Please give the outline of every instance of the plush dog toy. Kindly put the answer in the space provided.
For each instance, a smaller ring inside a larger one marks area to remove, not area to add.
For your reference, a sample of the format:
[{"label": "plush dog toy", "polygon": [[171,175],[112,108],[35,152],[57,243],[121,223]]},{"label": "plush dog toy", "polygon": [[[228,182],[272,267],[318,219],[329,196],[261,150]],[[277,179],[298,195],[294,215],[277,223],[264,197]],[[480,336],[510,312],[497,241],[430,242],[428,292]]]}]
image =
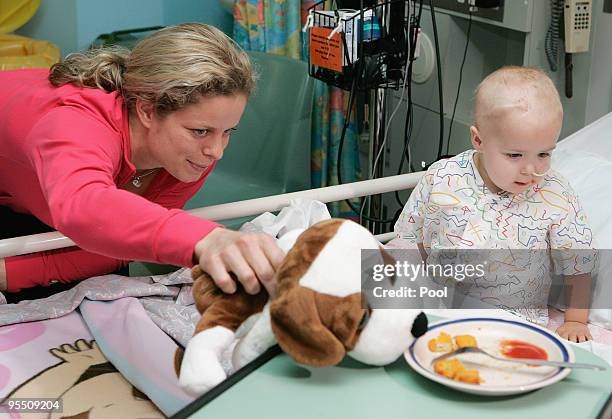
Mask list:
[{"label": "plush dog toy", "polygon": [[[385,365],[396,360],[409,346],[415,338],[427,331],[427,317],[418,309],[371,309],[366,303],[362,305],[361,282],[361,249],[380,249],[380,257],[389,262],[388,256],[368,230],[353,221],[332,219],[314,225],[303,232],[293,231],[284,236],[279,245],[290,249],[276,275],[278,294],[270,299],[263,289],[258,295],[248,295],[240,285],[234,294],[224,294],[198,266],[193,269],[193,295],[197,308],[202,316],[184,353],[180,350],[176,353],[175,364],[180,384],[189,394],[200,395],[226,379],[227,374],[244,366],[276,343],[299,364],[319,367],[335,365],[347,354],[358,361],[373,365]],[[231,371],[223,368],[222,357],[233,346]]]}]

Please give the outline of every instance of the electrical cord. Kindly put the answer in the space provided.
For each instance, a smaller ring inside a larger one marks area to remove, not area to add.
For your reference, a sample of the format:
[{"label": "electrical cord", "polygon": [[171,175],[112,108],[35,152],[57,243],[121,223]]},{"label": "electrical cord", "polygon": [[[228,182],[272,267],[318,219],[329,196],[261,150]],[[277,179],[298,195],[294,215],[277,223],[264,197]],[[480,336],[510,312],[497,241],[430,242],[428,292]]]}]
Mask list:
[{"label": "electrical cord", "polygon": [[400,99],[397,104],[385,126],[384,136],[383,141],[380,146],[378,153],[375,159],[370,177],[371,180],[374,175],[377,168],[378,163],[383,152],[388,138],[388,134],[391,123],[401,105],[406,87],[407,81],[408,71],[405,71],[404,79],[403,82],[403,86],[400,95]]},{"label": "electrical cord", "polygon": [[[407,163],[409,173],[415,170],[411,170],[410,142],[412,135],[413,123],[414,119],[411,83],[408,87],[407,111],[405,120],[404,131],[404,147],[401,156],[397,172],[398,175],[402,173],[404,161],[408,162]],[[411,78],[413,64],[415,60],[414,54],[419,31],[423,5],[423,0],[419,1],[419,10],[417,15],[416,6],[414,4],[410,32],[410,49],[409,53],[410,59],[407,71]],[[394,191],[395,198],[399,206],[403,208],[404,204],[399,197],[399,191]]]},{"label": "electrical cord", "polygon": [[[362,74],[362,60],[358,60],[357,66],[353,78],[349,95],[348,106],[346,113],[346,117],[339,142],[337,158],[337,172],[338,184],[342,184],[342,176],[341,172],[342,154],[347,129],[350,122],[350,117],[357,88],[358,81]],[[350,206],[351,210],[360,216],[360,222],[364,219],[371,222],[384,224],[395,221],[399,214],[395,214],[394,218],[386,219],[380,219],[367,216],[363,213],[366,202],[365,198],[361,200],[359,211],[348,198],[344,201]],[[384,135],[384,139],[374,163],[374,167],[372,173],[374,174],[379,159],[385,145],[388,133],[388,129],[391,121],[388,122]],[[405,73],[402,91],[402,97],[407,84],[410,90],[410,84],[408,80],[411,76],[412,62],[409,63],[410,71]],[[409,56],[414,60],[414,45],[416,42],[416,35],[411,48]],[[420,22],[420,18],[422,11],[422,6],[423,0],[421,0],[420,4],[418,21]],[[392,119],[399,108],[400,102],[393,112],[390,119]],[[409,160],[409,149],[407,154]],[[402,161],[403,155],[407,152],[402,153]],[[411,104],[409,109],[412,110]],[[381,124],[381,128],[385,126]],[[410,2],[408,4],[410,8]]]},{"label": "electrical cord", "polygon": [[[376,116],[375,123],[374,138],[378,139],[382,136],[386,136],[385,126],[384,121],[386,112],[385,89],[378,87],[373,95],[376,106],[374,107]],[[360,223],[363,222],[364,216],[364,211],[367,205],[368,207],[368,216],[370,216],[371,202],[371,196],[365,196],[360,207],[359,219]],[[371,172],[368,176],[368,179],[372,179],[376,177],[376,171],[377,161],[375,161]],[[375,143],[373,146],[378,146],[381,151],[384,144],[382,146]],[[373,147],[371,151],[376,152]]]},{"label": "electrical cord", "polygon": [[[358,63],[353,78],[351,85],[351,89],[349,93],[348,106],[347,110],[345,113],[345,119],[339,142],[337,156],[337,165],[336,165],[338,185],[342,184],[341,168],[342,156],[342,152],[345,140],[346,135],[346,131],[350,122],[352,112],[353,102],[355,94],[356,89],[357,81],[360,75],[360,70],[361,66],[360,64],[362,60],[358,60]],[[356,214],[360,214],[353,206],[349,199],[345,199],[345,201]]]},{"label": "electrical cord", "polygon": [[394,118],[402,103],[404,96],[404,92],[406,91],[406,87],[408,79],[409,72],[405,70],[402,89],[400,94],[400,98],[390,117],[385,126],[384,137],[374,161],[374,162],[370,176],[370,179],[373,179],[380,159],[384,150],[384,148],[388,139],[389,129],[392,122]]},{"label": "electrical cord", "polygon": [[[377,166],[387,141],[390,125],[395,115],[399,109],[402,103],[407,82],[408,75],[408,71],[405,71],[403,86],[400,96],[399,100],[388,121],[384,132],[384,137],[383,141],[380,146],[379,151],[375,159],[371,173],[369,179],[373,179],[376,172]],[[366,205],[362,205],[360,212],[360,220],[363,216],[363,212]]]},{"label": "electrical cord", "polygon": [[432,0],[429,0],[430,11],[434,35],[437,65],[438,85],[439,106],[440,132],[438,150],[436,161],[441,158],[444,138],[444,115],[443,92],[443,84],[441,66],[440,51],[435,11]]},{"label": "electrical cord", "polygon": [[[412,99],[412,89],[410,85],[409,86],[407,104],[407,110],[404,128],[404,145],[400,159],[397,172],[398,175],[402,173],[403,166],[405,160],[407,163],[409,174],[411,170],[410,141],[412,136],[413,123],[414,119]],[[418,16],[414,19],[410,37],[410,62],[407,70],[411,76],[412,74],[412,69],[415,58],[414,57],[415,48],[420,27],[420,20],[422,13],[423,0],[421,0]],[[402,209],[404,205],[399,195],[399,191],[394,191],[396,201]]]},{"label": "electrical cord", "polygon": [[460,68],[458,86],[451,119],[450,123],[446,149],[446,155],[449,155],[449,151],[452,131],[456,110],[460,94],[464,65],[466,61],[470,38],[470,34],[472,25],[472,14],[470,11],[469,16],[468,26],[466,36],[466,41],[462,61]]},{"label": "electrical cord", "polygon": [[[405,141],[400,162],[398,166],[397,175],[401,174],[403,167],[404,161],[407,161],[408,171],[410,174],[411,159],[410,150],[410,146],[409,141],[412,135],[413,123],[414,118],[411,116],[407,121],[407,125],[405,127],[406,134],[405,135],[408,139],[408,141]],[[394,193],[396,201],[401,208],[403,208],[405,204],[401,199],[398,191],[396,190]],[[407,112],[408,112],[412,115],[412,106],[411,99],[409,99],[408,108]]]},{"label": "electrical cord", "polygon": [[[338,185],[342,184],[341,167],[342,157],[342,151],[346,136],[346,131],[350,122],[350,118],[352,111],[353,103],[357,87],[357,82],[361,75],[362,68],[361,63],[362,60],[358,60],[358,62],[351,86],[351,89],[349,95],[348,106],[339,143],[337,157],[337,173]],[[366,201],[362,197],[359,209],[358,210],[348,198],[344,200],[355,214],[360,215]],[[388,220],[375,218],[363,215],[363,219],[371,222],[384,224],[392,221],[392,219]]]},{"label": "electrical cord", "polygon": [[[354,98],[356,93],[358,80],[361,76],[362,64],[363,59],[357,60],[357,65],[353,74],[353,79],[351,85],[351,89],[349,94],[348,107],[345,113],[345,119],[339,142],[338,148],[336,165],[338,185],[342,184],[341,166],[342,160],[342,152],[346,136],[346,132],[349,124],[352,111]],[[360,214],[360,210],[355,208],[349,198],[344,200],[355,214]],[[364,217],[370,221],[377,222],[377,219],[370,219],[364,216]],[[361,205],[362,207],[364,203],[363,199]]]},{"label": "electrical cord", "polygon": [[558,42],[560,35],[560,20],[563,10],[563,3],[559,0],[550,0],[551,17],[551,21],[545,37],[545,51],[547,59],[552,71],[556,72],[558,68],[558,51],[559,47]]},{"label": "electrical cord", "polygon": [[[414,59],[414,46],[416,43],[416,36],[413,36],[409,28],[404,34],[407,40],[409,41],[407,57],[405,67],[401,93],[400,92],[400,97],[398,102],[385,126],[383,142],[379,145],[379,150],[375,158],[369,179],[373,179],[376,173],[377,167],[387,142],[389,133],[389,129],[394,118],[402,103],[407,85],[410,90],[409,78],[411,80],[412,70],[411,72],[412,62]],[[360,211],[360,222],[364,216],[365,203],[370,197],[366,197]],[[400,171],[403,164],[403,154],[400,160]],[[395,221],[396,217],[385,221]]]},{"label": "electrical cord", "polygon": [[[444,139],[444,118],[443,95],[443,87],[441,65],[439,41],[438,37],[437,24],[435,16],[435,10],[432,3],[432,0],[429,0],[430,11],[434,35],[434,40],[436,55],[436,62],[438,82],[439,113],[440,127],[439,141],[437,155],[434,162],[442,157],[442,151]],[[411,162],[408,169],[415,173],[416,170]],[[423,163],[423,169],[424,169],[433,163],[427,164]],[[420,20],[420,14],[419,16],[419,22]]]}]

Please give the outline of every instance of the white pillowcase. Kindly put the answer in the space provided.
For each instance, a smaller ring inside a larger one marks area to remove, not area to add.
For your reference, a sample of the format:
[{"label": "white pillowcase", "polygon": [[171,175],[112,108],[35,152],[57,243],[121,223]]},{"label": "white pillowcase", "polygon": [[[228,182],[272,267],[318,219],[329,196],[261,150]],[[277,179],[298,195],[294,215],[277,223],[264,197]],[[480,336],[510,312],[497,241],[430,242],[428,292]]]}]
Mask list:
[{"label": "white pillowcase", "polygon": [[593,293],[592,308],[589,319],[592,323],[612,330],[612,186],[612,163],[609,156],[602,156],[586,151],[573,151],[568,147],[563,147],[562,141],[553,156],[553,168],[563,175],[570,183],[578,195],[588,218],[589,224],[593,232],[596,249],[600,249],[597,272],[593,275],[595,286]]}]

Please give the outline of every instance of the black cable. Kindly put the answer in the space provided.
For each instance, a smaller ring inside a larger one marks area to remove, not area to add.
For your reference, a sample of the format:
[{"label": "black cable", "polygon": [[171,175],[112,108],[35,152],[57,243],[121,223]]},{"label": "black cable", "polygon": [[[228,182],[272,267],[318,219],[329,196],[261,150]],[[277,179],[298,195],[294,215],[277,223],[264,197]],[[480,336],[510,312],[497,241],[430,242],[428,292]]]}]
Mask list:
[{"label": "black cable", "polygon": [[571,53],[565,53],[565,94],[567,98],[572,98],[573,94],[573,61]]},{"label": "black cable", "polygon": [[[385,100],[379,101],[379,96],[378,89],[375,89],[373,94],[375,105],[373,109],[375,109],[376,115],[380,115],[380,117],[375,119],[374,133],[375,133],[377,141],[386,136],[386,129],[387,129],[384,116],[386,113],[387,102]],[[377,222],[383,224],[391,221],[388,219],[376,219],[371,216],[372,196],[373,195],[363,196],[360,207],[359,218],[360,223],[362,223],[364,219]],[[378,148],[378,150],[373,150],[375,156],[377,156],[384,144],[384,140],[382,144],[375,144]],[[372,179],[379,178],[378,173],[372,171],[371,177]],[[376,167],[371,168],[376,170]],[[365,209],[367,205],[367,212]],[[382,170],[379,166],[379,170]]]},{"label": "black cable", "polygon": [[[401,155],[400,162],[397,173],[399,176],[402,172],[404,161],[408,162],[410,158],[408,149],[412,134],[413,124],[414,118],[413,114],[412,93],[411,84],[408,84],[407,106],[407,110],[404,128],[404,147]],[[413,16],[409,33],[410,45],[409,64],[407,69],[410,80],[412,76],[412,68],[415,60],[414,53],[420,27],[420,22],[422,14],[423,4],[423,0],[419,1],[419,11],[417,16],[416,9],[416,5],[412,16]],[[399,191],[394,191],[395,198],[400,207],[403,208],[404,204],[399,196]],[[415,171],[408,167],[408,172]]]},{"label": "black cable", "polygon": [[444,116],[443,93],[443,85],[441,67],[440,51],[439,44],[437,26],[435,15],[435,11],[432,0],[429,0],[429,4],[430,8],[432,24],[434,33],[434,37],[436,54],[437,65],[438,85],[439,106],[440,126],[440,132],[438,150],[437,156],[436,160],[439,160],[442,155],[442,151],[444,138]]},{"label": "black cable", "polygon": [[[432,23],[434,27],[434,35],[436,55],[437,65],[437,69],[439,92],[439,98],[442,96],[441,68],[440,65],[440,52],[438,38],[437,27],[435,19],[435,14],[431,6],[431,0],[430,1],[430,10],[432,13]],[[443,101],[439,99],[440,105],[440,110],[441,127],[443,132]],[[439,147],[438,151],[438,155],[441,156],[441,151],[443,139],[443,133],[440,137]],[[409,168],[413,172],[417,171],[414,166],[412,161]],[[429,167],[433,162],[425,165],[422,169]],[[434,161],[441,159],[438,156]],[[420,21],[420,13],[419,15],[419,23]]]},{"label": "black cable", "polygon": [[550,0],[551,20],[545,38],[545,53],[551,69],[553,72],[557,71],[558,65],[558,42],[560,34],[560,19],[563,12],[563,5],[561,0]]},{"label": "black cable", "polygon": [[226,379],[203,395],[191,402],[173,415],[171,419],[181,419],[193,417],[193,415],[200,411],[203,407],[209,403],[253,372],[265,364],[273,358],[283,353],[281,349],[278,345],[274,345],[265,352],[231,375]]},{"label": "black cable", "polygon": [[452,131],[455,115],[456,110],[459,98],[462,81],[462,77],[464,66],[466,59],[469,45],[471,28],[472,26],[472,14],[470,11],[466,37],[466,41],[461,66],[460,65],[459,79],[455,101],[454,103],[452,115],[449,127],[449,132],[447,142],[446,151],[446,155],[449,155],[449,151]]},{"label": "black cable", "polygon": [[[360,42],[359,49],[359,58],[353,74],[352,73],[353,81],[352,79],[348,103],[348,108],[345,114],[345,120],[339,142],[337,154],[337,173],[338,185],[342,184],[341,166],[342,162],[342,151],[344,144],[346,133],[350,120],[354,99],[358,85],[358,81],[362,77],[363,47]],[[358,211],[348,199],[344,199],[354,213],[359,216],[366,200],[363,200]],[[393,220],[381,220],[364,216],[364,218],[370,221],[380,223],[387,223]],[[344,34],[342,34],[342,39],[344,46],[345,52],[348,51]],[[320,1],[308,9],[311,10],[319,5],[323,5],[325,1]],[[361,7],[360,19],[363,21],[363,7]],[[363,37],[362,28],[360,25],[359,29],[361,38]],[[364,82],[364,88],[367,86]]]},{"label": "black cable", "polygon": [[[412,133],[413,121],[412,91],[411,84],[408,85],[407,106],[407,110],[404,128],[404,147],[400,159],[400,163],[398,167],[397,173],[399,176],[402,172],[404,161],[408,162],[410,158],[408,149]],[[407,69],[408,73],[408,77],[412,78],[412,67],[415,59],[414,56],[416,44],[420,27],[420,18],[422,11],[423,0],[421,0],[418,18],[413,20],[413,25],[410,29],[410,45],[409,64]],[[402,209],[404,205],[399,195],[399,191],[395,190],[394,193],[396,201]],[[411,172],[410,167],[408,167],[408,172]]]},{"label": "black cable", "polygon": [[[349,94],[348,107],[345,113],[345,119],[339,142],[337,156],[337,177],[338,185],[342,184],[341,168],[342,156],[342,151],[344,144],[347,129],[350,122],[354,97],[356,89],[358,78],[360,77],[360,73],[359,73],[361,65],[360,64],[362,60],[358,60],[358,62],[355,73],[353,75],[353,79],[351,85],[351,89]],[[356,211],[349,199],[344,200],[355,213]],[[356,215],[359,215],[358,211]]]},{"label": "black cable", "polygon": [[[337,172],[338,184],[342,184],[341,165],[342,160],[341,156],[347,130],[350,120],[354,98],[356,93],[358,81],[361,76],[362,68],[362,59],[358,59],[356,70],[353,75],[353,79],[349,96],[348,107],[346,114],[345,124],[344,122],[338,149],[337,160]],[[389,219],[380,219],[362,215],[363,209],[367,200],[361,197],[361,203],[358,210],[354,207],[352,202],[348,199],[344,200],[354,212],[360,217],[360,221],[364,219],[371,222],[383,224],[393,222],[397,219],[397,215]],[[423,0],[420,1],[419,16],[418,21],[420,22],[421,13],[422,13]],[[414,55],[414,48],[411,48],[411,54]],[[412,67],[412,61],[410,64],[410,70]],[[407,80],[408,86],[410,86],[410,84]],[[409,109],[413,109],[411,105]],[[414,41],[416,43],[416,37]]]},{"label": "black cable", "polygon": [[[372,134],[369,139],[372,141],[371,148],[373,153],[376,154],[374,147],[376,141],[375,138],[379,136],[380,122],[380,118],[374,116],[372,127]],[[359,221],[360,224],[365,226],[364,221],[364,209],[368,202],[370,196],[365,196],[360,204]],[[379,97],[377,93],[368,92],[373,99],[373,104],[372,108],[375,116],[379,115]],[[370,208],[368,206],[367,216],[371,216]],[[368,165],[367,170],[368,178],[370,178],[369,173],[370,168]],[[384,110],[383,108],[380,112],[382,113]],[[366,227],[369,229],[369,225]]]},{"label": "black cable", "polygon": [[[345,119],[339,142],[337,154],[337,184],[342,185],[341,165],[342,159],[342,151],[346,135],[346,131],[350,122],[351,113],[352,113],[353,102],[355,95],[359,78],[361,77],[361,65],[364,57],[360,57],[357,61],[357,65],[353,74],[353,79],[351,83],[351,89],[349,94],[348,107],[345,113]],[[358,217],[360,214],[349,200],[351,199],[345,199],[345,201],[349,207]],[[342,34],[344,44],[347,45]]]},{"label": "black cable", "polygon": [[[404,128],[407,132],[407,138],[408,140],[404,143],[404,147],[400,161],[400,164],[398,168],[397,174],[400,175],[403,168],[404,161],[408,162],[409,158],[409,153],[408,149],[413,127],[413,122],[414,118],[412,116],[406,121],[408,121],[407,127]],[[401,208],[403,208],[405,204],[401,199],[398,191],[396,190],[394,193],[396,201]],[[412,103],[410,98],[408,105],[408,112],[412,115]],[[410,174],[410,166],[408,172]]]},{"label": "black cable", "polygon": [[[341,167],[342,157],[342,151],[346,135],[346,131],[350,122],[351,114],[358,81],[361,76],[362,67],[360,62],[364,60],[359,60],[354,74],[350,92],[349,94],[348,107],[345,115],[345,119],[338,147],[337,160],[337,171],[338,185],[342,184]],[[348,198],[345,201],[356,215],[361,217],[361,211],[365,203],[365,199],[361,198],[361,202],[359,210],[355,208]],[[387,219],[389,220],[374,218],[363,215],[363,218],[371,222],[385,224],[393,221],[393,219]]]},{"label": "black cable", "polygon": [[[418,18],[416,8],[416,1],[412,2],[412,12],[410,13],[411,21],[409,23],[406,37],[407,41],[407,49],[408,63],[405,69],[407,73],[405,76],[406,86],[408,93],[408,103],[406,117],[406,123],[404,131],[404,148],[400,158],[399,166],[397,174],[401,174],[405,157],[407,160],[408,152],[407,147],[408,145],[406,139],[409,141],[412,131],[412,91],[411,87],[412,71],[412,67],[415,59],[414,55],[419,31],[423,7],[423,0],[419,0],[419,7]],[[394,196],[402,210],[403,206],[398,191],[394,191]],[[395,223],[400,214],[395,214],[393,218],[387,221]],[[409,131],[407,126],[410,126]]]},{"label": "black cable", "polygon": [[[351,89],[349,94],[348,107],[345,113],[345,119],[339,142],[337,156],[337,177],[338,185],[342,184],[341,166],[342,158],[342,151],[344,144],[346,133],[350,120],[354,98],[357,87],[358,80],[361,76],[361,65],[364,57],[358,57],[357,65],[353,74],[353,79],[351,85]],[[358,216],[361,214],[353,206],[349,198],[345,200],[349,207]],[[342,36],[344,41],[344,33]]]}]

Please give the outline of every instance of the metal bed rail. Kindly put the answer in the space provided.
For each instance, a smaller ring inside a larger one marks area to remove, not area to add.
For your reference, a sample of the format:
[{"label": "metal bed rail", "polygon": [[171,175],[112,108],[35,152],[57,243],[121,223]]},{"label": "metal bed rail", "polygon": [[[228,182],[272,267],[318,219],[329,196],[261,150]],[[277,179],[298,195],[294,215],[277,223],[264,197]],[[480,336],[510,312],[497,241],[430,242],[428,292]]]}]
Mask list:
[{"label": "metal bed rail", "polygon": [[[399,190],[414,188],[418,181],[426,172],[413,173],[351,183],[283,194],[193,209],[186,212],[198,217],[218,221],[231,219],[260,214],[267,211],[271,212],[278,211],[290,204],[292,199],[301,198],[313,199],[325,203],[338,201]],[[0,258],[74,246],[74,242],[57,231],[0,240]],[[393,233],[386,233],[375,237],[381,242],[388,241],[393,237]]]}]

